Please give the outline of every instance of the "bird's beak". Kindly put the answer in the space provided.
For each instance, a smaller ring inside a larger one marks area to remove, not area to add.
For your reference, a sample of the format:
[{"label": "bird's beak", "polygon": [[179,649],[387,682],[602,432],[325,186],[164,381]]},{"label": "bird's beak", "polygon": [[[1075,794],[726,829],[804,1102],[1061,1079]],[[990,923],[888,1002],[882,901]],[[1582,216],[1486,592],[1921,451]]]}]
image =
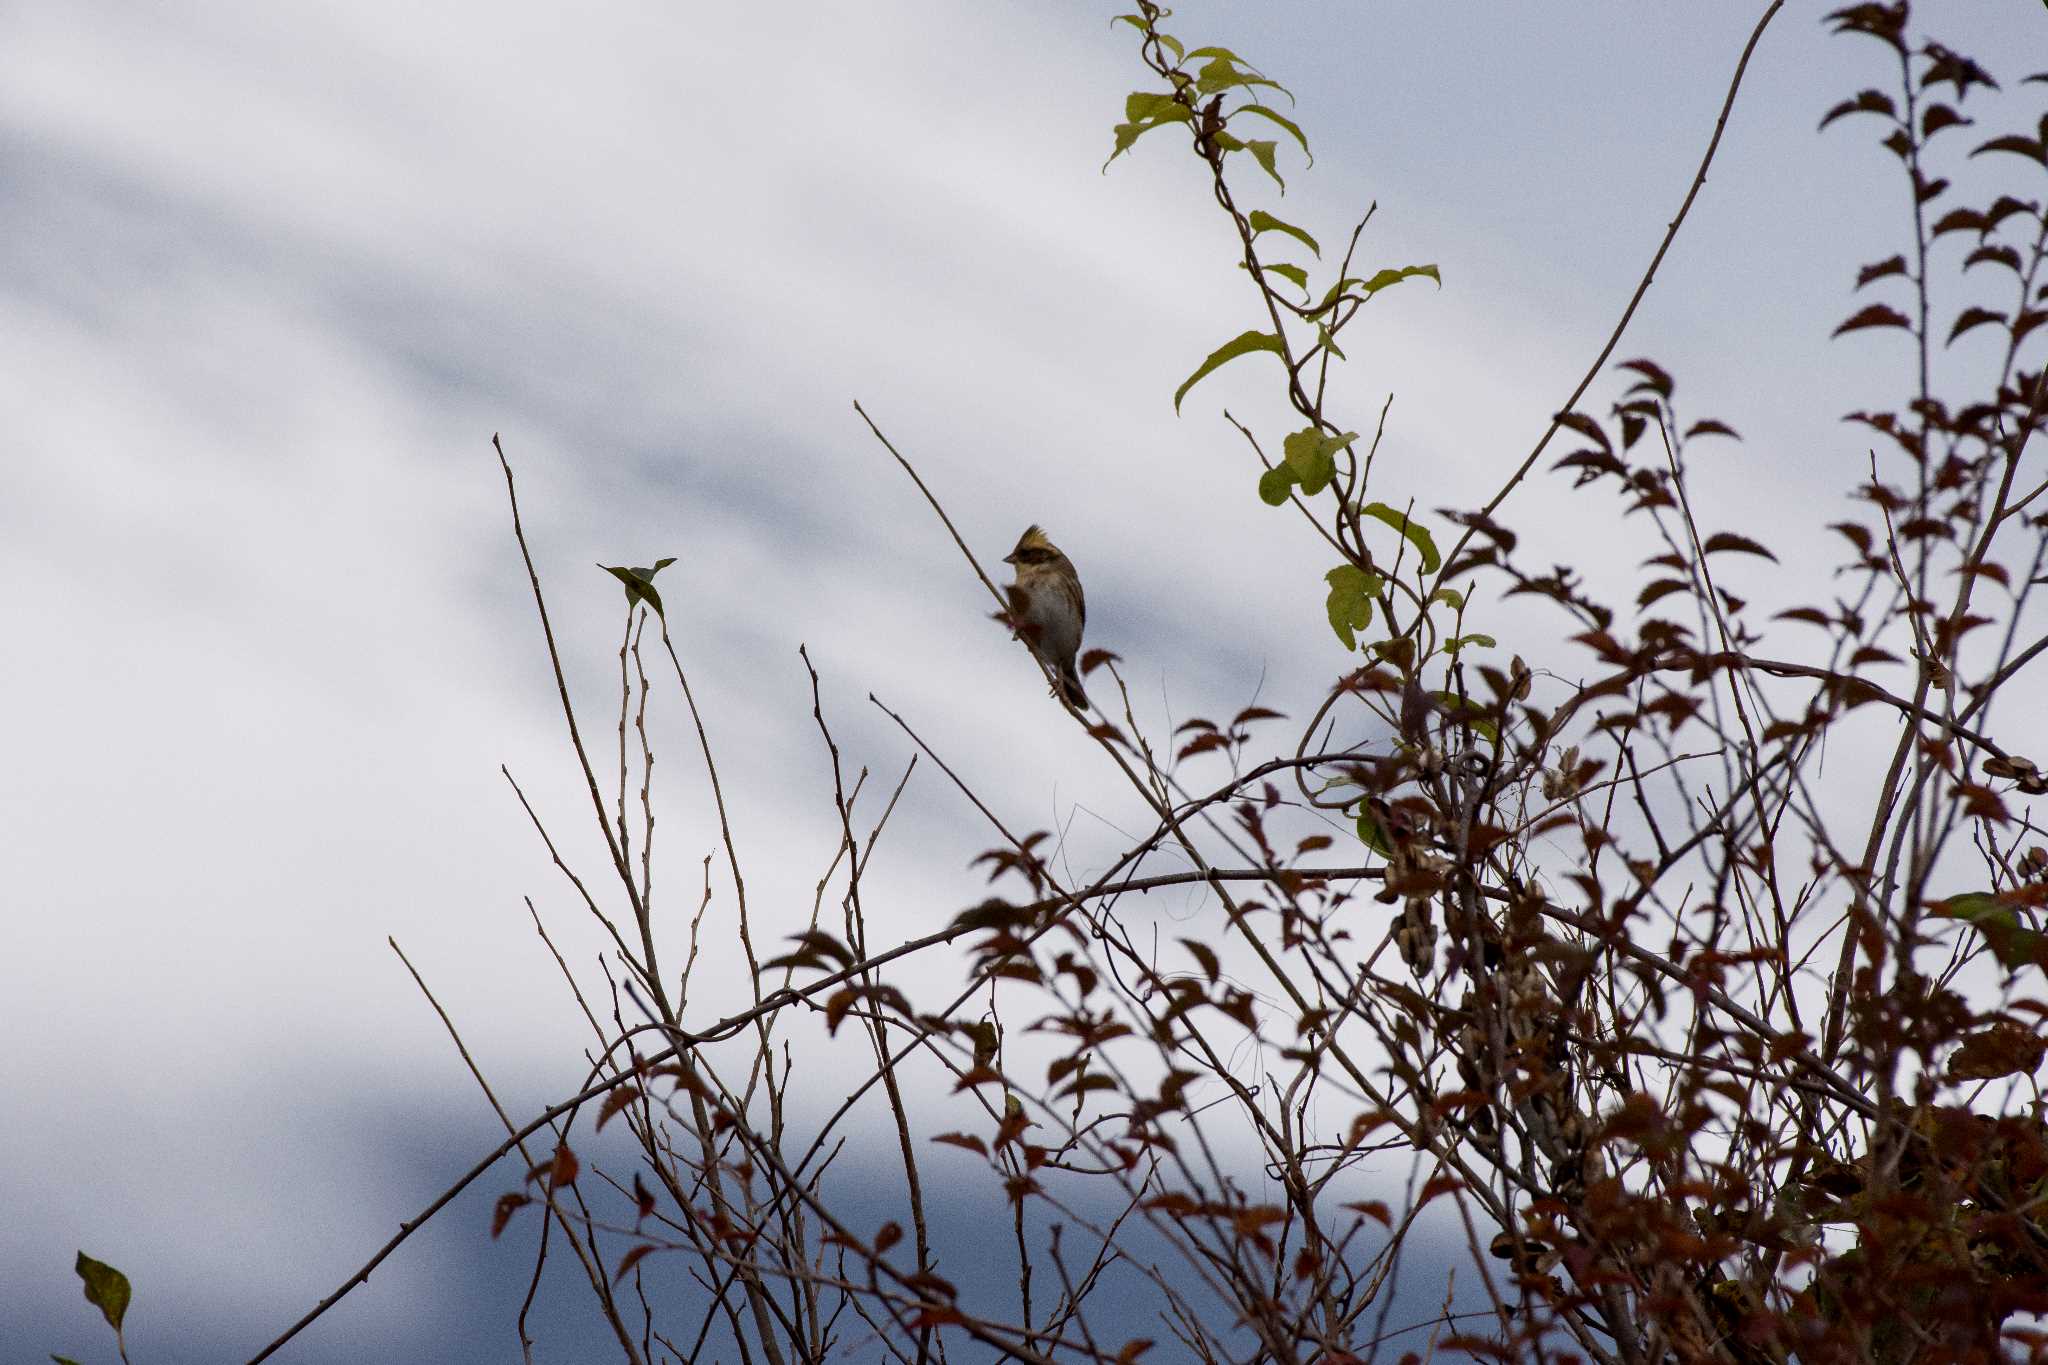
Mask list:
[{"label": "bird's beak", "polygon": [[1014,566],[1017,562],[1017,557],[1014,552],[1010,555],[1003,558],[1003,563]]}]

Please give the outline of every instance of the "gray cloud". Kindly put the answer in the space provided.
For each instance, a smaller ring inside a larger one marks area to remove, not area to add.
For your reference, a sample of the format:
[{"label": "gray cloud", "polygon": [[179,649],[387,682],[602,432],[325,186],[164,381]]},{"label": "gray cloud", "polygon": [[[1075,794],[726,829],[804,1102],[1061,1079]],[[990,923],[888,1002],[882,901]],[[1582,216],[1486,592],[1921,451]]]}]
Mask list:
[{"label": "gray cloud", "polygon": [[[1321,632],[1321,552],[1250,495],[1256,466],[1215,413],[1226,404],[1275,440],[1285,428],[1251,369],[1208,380],[1176,421],[1167,395],[1210,347],[1254,320],[1197,177],[1161,143],[1097,174],[1132,63],[1094,7],[622,10],[572,19],[538,5],[143,8],[109,2],[15,5],[0,22],[1,417],[9,434],[0,528],[12,780],[2,788],[11,950],[0,962],[0,1086],[32,1114],[0,1191],[15,1220],[0,1265],[33,1299],[65,1300],[72,1241],[120,1264],[182,1268],[166,1304],[225,1277],[262,1287],[267,1322],[411,1209],[377,1182],[384,1158],[336,1137],[316,1096],[407,1097],[421,1141],[452,1154],[467,1142],[435,1115],[456,1073],[434,1022],[380,940],[396,932],[517,1100],[534,1108],[575,1082],[574,1017],[519,902],[532,892],[580,962],[599,948],[494,772],[507,761],[586,870],[596,857],[508,531],[489,435],[503,430],[592,742],[606,744],[620,598],[592,563],[679,556],[662,587],[724,767],[765,939],[801,923],[836,836],[796,643],[809,642],[848,761],[894,779],[912,746],[864,698],[881,695],[1025,827],[1073,822],[1076,865],[1099,859],[1140,808],[1052,709],[933,518],[850,411],[863,399],[991,562],[1027,520],[1045,520],[1088,574],[1092,640],[1119,651],[1146,714],[1235,711],[1264,677],[1268,704],[1304,714],[1346,661]],[[1442,262],[1447,287],[1394,290],[1358,344],[1345,396],[1362,424],[1392,389],[1387,497],[1471,504],[1525,448],[1593,352],[1682,190],[1747,20],[1717,11],[1622,24],[1609,12],[1295,5],[1185,14],[1290,79],[1321,156],[1284,208],[1331,241],[1376,197],[1371,260]],[[1833,420],[1876,380],[1869,352],[1823,342],[1848,286],[1829,234],[1862,232],[1871,170],[1812,136],[1819,107],[1863,69],[1794,14],[1768,37],[1718,172],[1624,351],[1667,355],[1701,405],[1746,430],[1711,507],[1738,516],[1756,481],[1858,453]],[[882,928],[916,933],[983,892],[965,861],[993,839],[928,767],[914,784],[876,863]],[[714,830],[674,697],[657,702],[666,906],[692,905]],[[1585,551],[1547,482],[1518,504],[1537,544]]]}]

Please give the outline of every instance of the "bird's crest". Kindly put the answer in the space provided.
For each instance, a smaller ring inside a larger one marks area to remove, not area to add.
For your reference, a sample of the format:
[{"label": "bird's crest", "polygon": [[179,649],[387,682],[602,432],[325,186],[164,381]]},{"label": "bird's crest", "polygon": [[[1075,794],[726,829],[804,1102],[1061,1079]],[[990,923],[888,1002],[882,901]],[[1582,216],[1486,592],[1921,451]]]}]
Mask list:
[{"label": "bird's crest", "polygon": [[1023,532],[1016,546],[1018,553],[1027,549],[1054,549],[1037,524],[1032,524]]}]

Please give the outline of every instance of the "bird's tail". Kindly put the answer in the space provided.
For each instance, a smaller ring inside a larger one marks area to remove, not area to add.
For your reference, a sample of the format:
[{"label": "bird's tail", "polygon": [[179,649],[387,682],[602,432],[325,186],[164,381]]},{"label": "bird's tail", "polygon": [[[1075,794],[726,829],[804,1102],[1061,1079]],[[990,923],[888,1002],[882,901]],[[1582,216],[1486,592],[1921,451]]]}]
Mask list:
[{"label": "bird's tail", "polygon": [[1060,668],[1060,682],[1066,701],[1078,710],[1087,710],[1089,706],[1088,699],[1072,663],[1068,662]]}]

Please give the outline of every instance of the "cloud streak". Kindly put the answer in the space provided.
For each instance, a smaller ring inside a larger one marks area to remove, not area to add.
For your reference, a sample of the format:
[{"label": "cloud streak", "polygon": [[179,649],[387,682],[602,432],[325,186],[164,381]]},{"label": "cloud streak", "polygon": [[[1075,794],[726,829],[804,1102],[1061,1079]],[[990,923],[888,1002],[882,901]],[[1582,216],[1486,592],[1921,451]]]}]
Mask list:
[{"label": "cloud streak", "polygon": [[[1093,7],[619,8],[594,16],[523,4],[151,7],[77,0],[13,6],[0,21],[1,254],[0,415],[11,437],[0,533],[13,780],[3,790],[11,951],[0,963],[0,1087],[33,1113],[0,1199],[23,1214],[0,1244],[0,1272],[34,1298],[67,1296],[72,1241],[117,1264],[186,1266],[170,1300],[237,1282],[249,1321],[289,1320],[371,1234],[412,1208],[368,1199],[381,1157],[294,1116],[308,1095],[412,1096],[427,1117],[462,1078],[381,938],[399,935],[519,1104],[534,1109],[575,1083],[574,1016],[520,903],[531,892],[581,962],[599,948],[494,771],[509,763],[584,869],[596,865],[487,444],[503,431],[588,730],[605,744],[621,603],[596,564],[679,557],[661,586],[723,764],[767,939],[801,923],[836,836],[796,644],[809,643],[848,760],[894,778],[911,746],[864,698],[896,705],[973,780],[1012,796],[1021,828],[1072,822],[1075,865],[1090,867],[1143,812],[1043,698],[1043,684],[849,405],[860,397],[994,562],[1026,520],[1045,521],[1087,578],[1093,643],[1118,650],[1147,715],[1232,712],[1252,697],[1304,712],[1344,661],[1320,633],[1321,554],[1252,498],[1254,467],[1217,408],[1282,431],[1250,371],[1208,379],[1176,423],[1167,396],[1250,307],[1193,170],[1160,145],[1097,174],[1132,63]],[[1189,10],[1294,82],[1322,159],[1286,204],[1330,240],[1377,195],[1374,258],[1443,261],[1446,290],[1390,293],[1348,381],[1361,421],[1396,390],[1389,446],[1419,507],[1471,501],[1527,446],[1626,294],[1696,153],[1737,20],[1688,16],[1668,33],[1573,13],[1523,29],[1295,5],[1274,22]],[[1814,32],[1774,34],[1710,195],[1638,330],[1645,346],[1680,339],[1721,415],[1821,353],[1812,293],[1771,294],[1811,248],[1767,233],[1780,168],[1810,162]],[[993,839],[929,771],[914,783],[876,866],[883,929],[910,937],[982,893],[965,861]],[[664,912],[693,904],[714,832],[683,716],[661,704]],[[1730,466],[1761,469],[1826,439],[1860,369],[1821,373]],[[1530,161],[1555,146],[1595,149],[1562,168]],[[231,1211],[231,1242],[192,1237]],[[462,1141],[425,1116],[425,1141]]]}]

